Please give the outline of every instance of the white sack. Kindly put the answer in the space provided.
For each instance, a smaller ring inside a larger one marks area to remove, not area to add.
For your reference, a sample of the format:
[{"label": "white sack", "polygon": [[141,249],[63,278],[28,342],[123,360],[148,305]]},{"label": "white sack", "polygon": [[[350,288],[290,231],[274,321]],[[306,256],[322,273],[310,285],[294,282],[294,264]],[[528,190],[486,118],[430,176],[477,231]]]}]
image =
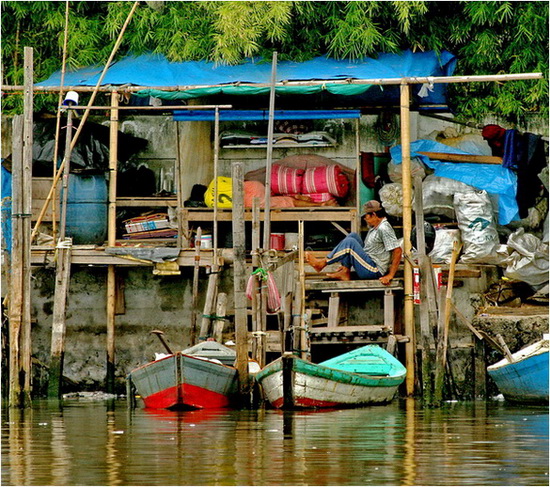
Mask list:
[{"label": "white sack", "polygon": [[459,228],[464,245],[463,254],[460,261],[464,263],[494,263],[494,259],[496,254],[496,249],[499,244],[499,238],[493,218],[492,207],[490,199],[486,191],[475,191],[473,192],[456,194],[454,197],[454,206]]},{"label": "white sack", "polygon": [[533,235],[528,233],[524,233],[524,229],[521,228],[508,237],[507,246],[512,250],[507,262],[507,266],[504,273],[506,277],[522,281],[534,286],[538,286],[549,282],[549,246]]},{"label": "white sack", "polygon": [[433,263],[441,263],[450,264],[454,241],[461,242],[461,237],[460,230],[456,229],[436,229],[436,235],[434,245],[432,250],[429,254]]}]

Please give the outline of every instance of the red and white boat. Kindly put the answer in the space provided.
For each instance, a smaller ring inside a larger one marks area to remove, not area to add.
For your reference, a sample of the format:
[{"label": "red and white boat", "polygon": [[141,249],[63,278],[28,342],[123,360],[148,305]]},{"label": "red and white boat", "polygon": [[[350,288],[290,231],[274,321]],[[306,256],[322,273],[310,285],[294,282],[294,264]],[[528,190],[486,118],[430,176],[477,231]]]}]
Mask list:
[{"label": "red and white boat", "polygon": [[127,378],[142,399],[146,408],[165,409],[188,408],[194,409],[219,408],[229,407],[235,399],[238,389],[238,377],[236,368],[227,363],[233,364],[235,359],[235,352],[227,347],[215,342],[204,342],[196,346],[183,351],[161,356],[156,360],[139,367],[131,371]]}]

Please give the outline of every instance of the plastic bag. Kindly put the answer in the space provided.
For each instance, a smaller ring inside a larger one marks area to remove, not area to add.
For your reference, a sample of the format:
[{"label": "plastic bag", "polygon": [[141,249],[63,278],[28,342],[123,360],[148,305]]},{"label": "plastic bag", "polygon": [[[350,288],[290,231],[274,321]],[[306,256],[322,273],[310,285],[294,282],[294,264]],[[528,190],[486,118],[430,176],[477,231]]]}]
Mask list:
[{"label": "plastic bag", "polygon": [[[218,177],[217,194],[217,208],[232,208],[232,179],[227,177]],[[213,208],[214,206],[214,186],[215,180],[212,180],[207,189],[204,195],[204,201],[208,207]]]},{"label": "plastic bag", "polygon": [[431,214],[445,216],[451,219],[455,219],[455,213],[453,199],[455,194],[475,191],[475,188],[459,181],[443,177],[433,175],[429,175],[424,180],[422,185],[423,195],[423,206],[425,214]]},{"label": "plastic bag", "polygon": [[[413,157],[415,158],[411,158],[410,165],[411,179],[412,177],[413,181],[416,176],[420,176],[422,180],[426,177],[426,173],[425,166],[419,158]],[[402,183],[402,164],[397,164],[392,161],[387,164],[388,176],[393,183]]]},{"label": "plastic bag", "polygon": [[403,189],[401,184],[397,183],[391,183],[383,186],[379,192],[380,201],[387,214],[394,216],[401,217],[403,214]]},{"label": "plastic bag", "polygon": [[489,263],[494,256],[496,248],[499,244],[498,234],[492,216],[492,207],[490,199],[486,191],[477,191],[466,193],[459,193],[454,196],[454,205],[459,227],[464,245],[464,252],[460,261],[466,263]]},{"label": "plastic bag", "polygon": [[443,263],[450,264],[454,241],[461,242],[461,237],[460,230],[456,229],[436,229],[436,235],[433,249],[429,254],[433,263]]},{"label": "plastic bag", "polygon": [[508,238],[507,245],[512,251],[508,259],[506,268],[504,273],[506,277],[522,281],[534,286],[539,286],[549,281],[549,259],[548,257],[549,249],[548,245],[543,243],[540,239],[529,233],[524,233],[524,229],[520,228]]}]

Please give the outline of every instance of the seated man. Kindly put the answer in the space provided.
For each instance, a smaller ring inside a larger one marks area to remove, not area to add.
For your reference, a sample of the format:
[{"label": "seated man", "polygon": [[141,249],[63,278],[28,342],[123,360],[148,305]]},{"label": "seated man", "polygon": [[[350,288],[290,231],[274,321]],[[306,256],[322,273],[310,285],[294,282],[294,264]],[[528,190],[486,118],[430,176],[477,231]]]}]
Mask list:
[{"label": "seated man", "polygon": [[392,227],[385,217],[385,212],[378,201],[371,200],[364,204],[362,215],[370,228],[363,242],[357,233],[349,233],[325,258],[317,258],[310,253],[306,251],[306,261],[319,273],[326,265],[338,262],[342,265],[334,273],[326,274],[329,278],[346,281],[351,279],[350,275],[352,266],[360,279],[378,279],[385,285],[389,285],[397,270],[401,259],[402,250]]}]

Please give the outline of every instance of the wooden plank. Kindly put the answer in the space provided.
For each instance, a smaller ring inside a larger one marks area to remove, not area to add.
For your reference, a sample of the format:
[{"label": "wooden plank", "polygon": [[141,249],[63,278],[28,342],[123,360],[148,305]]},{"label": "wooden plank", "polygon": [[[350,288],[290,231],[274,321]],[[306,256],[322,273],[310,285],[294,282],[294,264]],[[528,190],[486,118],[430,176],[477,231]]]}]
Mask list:
[{"label": "wooden plank", "polygon": [[397,290],[402,289],[402,280],[398,279],[394,279],[390,285],[385,285],[377,280],[363,280],[341,281],[310,281],[306,282],[306,290],[315,291],[336,292],[347,292],[356,290],[363,291],[384,291],[388,289]]},{"label": "wooden plank", "polygon": [[381,325],[353,325],[351,326],[335,326],[319,327],[313,328],[308,332],[312,335],[324,334],[331,333],[337,334],[348,333],[383,332],[387,332],[391,331],[386,327]]},{"label": "wooden plank", "polygon": [[339,314],[340,297],[338,292],[332,292],[329,299],[328,318],[328,327],[338,326],[340,313]]},{"label": "wooden plank", "polygon": [[177,207],[177,197],[116,197],[116,206],[119,207]]},{"label": "wooden plank", "polygon": [[200,227],[197,230],[195,241],[195,259],[193,271],[192,292],[191,328],[191,334],[190,338],[191,344],[195,344],[197,317],[198,290],[199,282],[199,275],[201,255],[200,248],[201,250],[201,243],[202,231]]},{"label": "wooden plank", "polygon": [[225,323],[225,318],[227,306],[227,293],[219,293],[217,299],[216,314],[216,318],[214,322],[213,331],[213,335],[215,340],[219,343],[223,343],[223,331]]},{"label": "wooden plank", "polygon": [[427,156],[431,159],[438,160],[444,162],[469,163],[491,164],[502,165],[502,157],[490,156],[477,155],[465,154],[457,154],[437,152],[418,152],[419,154]]}]

